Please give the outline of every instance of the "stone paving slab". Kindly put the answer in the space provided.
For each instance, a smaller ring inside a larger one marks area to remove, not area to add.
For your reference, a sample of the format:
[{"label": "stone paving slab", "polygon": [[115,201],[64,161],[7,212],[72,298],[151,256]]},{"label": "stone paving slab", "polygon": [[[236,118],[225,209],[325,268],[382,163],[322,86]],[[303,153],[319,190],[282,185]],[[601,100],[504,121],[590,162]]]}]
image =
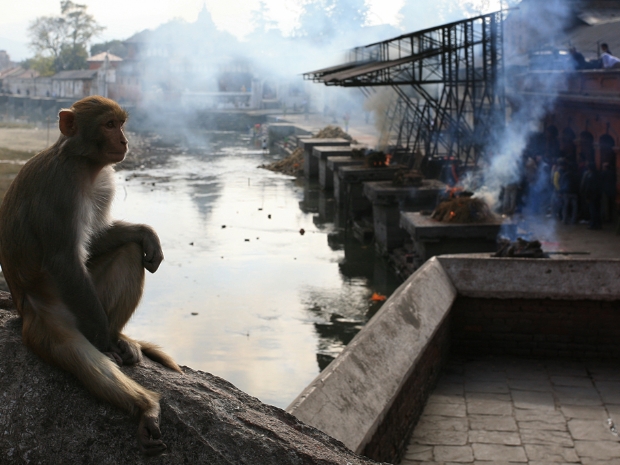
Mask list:
[{"label": "stone paving slab", "polygon": [[454,358],[450,361],[429,399],[409,443],[402,465],[501,465],[505,464],[552,465],[573,464],[594,465],[620,465],[620,362],[555,360],[532,360],[503,357],[481,357],[464,360]]}]

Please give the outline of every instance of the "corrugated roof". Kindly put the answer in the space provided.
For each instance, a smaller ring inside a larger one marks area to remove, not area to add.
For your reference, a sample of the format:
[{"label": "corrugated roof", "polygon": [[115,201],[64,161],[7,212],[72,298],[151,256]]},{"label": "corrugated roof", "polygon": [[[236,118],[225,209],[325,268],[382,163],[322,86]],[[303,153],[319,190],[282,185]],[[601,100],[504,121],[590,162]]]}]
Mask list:
[{"label": "corrugated roof", "polygon": [[35,70],[29,69],[25,69],[20,66],[11,68],[0,73],[0,78],[36,78],[40,76],[40,73]]},{"label": "corrugated roof", "polygon": [[90,79],[94,78],[97,74],[98,70],[68,70],[66,71],[62,71],[52,76],[52,80],[64,80],[85,79]]}]

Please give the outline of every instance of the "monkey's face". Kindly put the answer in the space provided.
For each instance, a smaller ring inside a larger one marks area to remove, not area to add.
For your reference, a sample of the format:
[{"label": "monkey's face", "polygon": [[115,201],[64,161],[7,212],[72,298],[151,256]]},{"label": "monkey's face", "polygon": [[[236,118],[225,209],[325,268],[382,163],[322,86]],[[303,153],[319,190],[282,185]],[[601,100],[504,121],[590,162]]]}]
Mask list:
[{"label": "monkey's face", "polygon": [[123,130],[125,121],[115,117],[111,117],[103,120],[101,130],[104,141],[103,148],[103,154],[108,163],[117,163],[123,160],[128,150],[128,141]]}]

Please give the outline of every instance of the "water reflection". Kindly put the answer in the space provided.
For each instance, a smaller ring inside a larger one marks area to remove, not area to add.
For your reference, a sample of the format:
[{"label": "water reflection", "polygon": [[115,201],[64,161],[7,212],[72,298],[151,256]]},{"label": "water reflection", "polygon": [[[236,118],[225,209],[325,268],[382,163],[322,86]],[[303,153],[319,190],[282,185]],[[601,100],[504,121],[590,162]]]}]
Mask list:
[{"label": "water reflection", "polygon": [[372,246],[363,246],[346,239],[333,224],[333,211],[324,206],[334,203],[315,185],[257,168],[266,161],[261,151],[253,149],[250,139],[239,133],[208,133],[210,142],[207,146],[173,153],[160,165],[134,173],[118,172],[118,193],[113,208],[115,217],[151,224],[160,234],[166,259],[156,274],[148,276],[143,301],[127,329],[131,335],[159,343],[182,364],[218,375],[265,402],[284,407],[312,380],[333,354],[339,353],[380,305],[369,301],[372,292],[388,294],[397,286],[396,280],[374,256]]}]

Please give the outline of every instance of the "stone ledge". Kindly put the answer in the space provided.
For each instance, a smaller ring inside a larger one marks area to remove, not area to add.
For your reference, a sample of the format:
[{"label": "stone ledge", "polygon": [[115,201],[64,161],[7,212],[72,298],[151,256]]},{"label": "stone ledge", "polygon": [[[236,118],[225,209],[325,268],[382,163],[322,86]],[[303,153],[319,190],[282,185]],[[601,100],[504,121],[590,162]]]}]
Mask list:
[{"label": "stone ledge", "polygon": [[446,317],[456,296],[456,290],[444,270],[436,259],[431,259],[412,275],[386,302],[380,310],[337,358],[292,402],[287,411],[299,419],[340,440],[353,451],[360,453],[367,448],[379,426],[389,413],[395,399],[409,378],[428,345]]}]

